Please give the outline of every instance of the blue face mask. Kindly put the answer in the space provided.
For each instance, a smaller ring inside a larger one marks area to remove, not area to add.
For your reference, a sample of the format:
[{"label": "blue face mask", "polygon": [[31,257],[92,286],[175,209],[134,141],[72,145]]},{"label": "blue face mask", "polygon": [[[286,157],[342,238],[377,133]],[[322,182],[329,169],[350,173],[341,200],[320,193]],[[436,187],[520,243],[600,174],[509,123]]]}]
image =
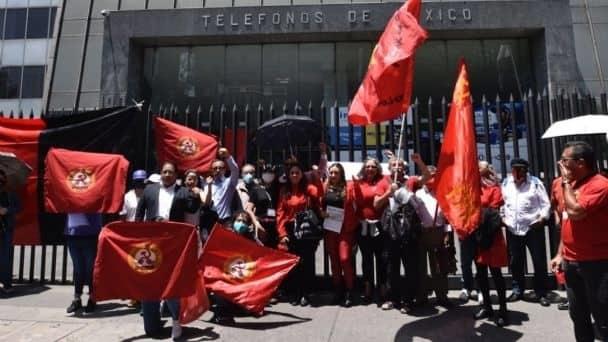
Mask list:
[{"label": "blue face mask", "polygon": [[242,177],[242,178],[245,184],[251,184],[253,182],[254,178],[252,174],[248,173]]},{"label": "blue face mask", "polygon": [[239,234],[244,234],[248,232],[249,230],[249,226],[245,223],[241,221],[235,221],[233,225],[233,229]]}]

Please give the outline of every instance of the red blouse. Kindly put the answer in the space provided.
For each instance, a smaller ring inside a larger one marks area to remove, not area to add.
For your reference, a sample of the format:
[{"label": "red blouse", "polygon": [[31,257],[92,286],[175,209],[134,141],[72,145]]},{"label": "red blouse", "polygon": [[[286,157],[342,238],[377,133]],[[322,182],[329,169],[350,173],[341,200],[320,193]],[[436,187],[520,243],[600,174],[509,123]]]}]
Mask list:
[{"label": "red blouse", "polygon": [[286,226],[289,222],[294,222],[296,213],[306,210],[308,205],[318,213],[320,210],[320,204],[319,187],[315,185],[308,185],[305,193],[294,187],[289,191],[282,190],[279,199],[277,206],[277,228],[280,239],[289,235]]},{"label": "red blouse", "polygon": [[382,195],[388,191],[390,187],[390,183],[383,177],[377,181],[371,183],[365,180],[362,180],[354,183],[354,191],[357,216],[360,219],[376,220],[380,219],[384,209],[376,210],[374,207],[374,197]]},{"label": "red blouse", "polygon": [[501,189],[500,185],[486,186],[482,185],[481,190],[481,206],[484,208],[489,208],[498,209],[505,203],[502,196]]}]

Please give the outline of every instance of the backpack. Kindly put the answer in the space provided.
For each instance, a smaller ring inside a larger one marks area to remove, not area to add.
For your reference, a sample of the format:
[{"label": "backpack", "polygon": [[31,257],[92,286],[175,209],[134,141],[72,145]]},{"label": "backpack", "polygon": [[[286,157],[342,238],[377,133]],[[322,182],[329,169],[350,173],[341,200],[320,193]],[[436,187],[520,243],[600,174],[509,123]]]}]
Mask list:
[{"label": "backpack", "polygon": [[421,232],[422,228],[421,222],[413,205],[409,202],[403,204],[399,204],[396,209],[392,204],[395,204],[391,198],[391,205],[387,206],[381,217],[381,222],[382,230],[394,241],[399,241],[405,244],[416,241]]}]

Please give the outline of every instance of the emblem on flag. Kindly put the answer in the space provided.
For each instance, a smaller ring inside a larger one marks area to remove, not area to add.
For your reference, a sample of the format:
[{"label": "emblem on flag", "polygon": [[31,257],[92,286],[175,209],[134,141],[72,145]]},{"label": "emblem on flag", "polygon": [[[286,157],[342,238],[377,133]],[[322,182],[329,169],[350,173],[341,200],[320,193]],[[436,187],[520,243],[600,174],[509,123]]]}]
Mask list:
[{"label": "emblem on flag", "polygon": [[254,273],[255,269],[255,263],[250,256],[246,256],[240,255],[228,259],[225,264],[224,271],[230,278],[238,280],[244,280],[250,277]]},{"label": "emblem on flag", "polygon": [[91,187],[95,180],[94,174],[91,169],[81,168],[76,169],[72,170],[68,173],[67,180],[68,186],[72,191],[81,192],[87,191]]},{"label": "emblem on flag", "polygon": [[162,254],[159,248],[153,244],[145,243],[136,245],[131,251],[129,257],[129,264],[133,270],[139,273],[146,274],[152,273],[159,269],[162,262]]},{"label": "emblem on flag", "polygon": [[196,156],[200,149],[199,146],[198,142],[194,138],[190,137],[183,137],[178,140],[177,147],[178,150],[181,155],[186,158],[192,158]]}]

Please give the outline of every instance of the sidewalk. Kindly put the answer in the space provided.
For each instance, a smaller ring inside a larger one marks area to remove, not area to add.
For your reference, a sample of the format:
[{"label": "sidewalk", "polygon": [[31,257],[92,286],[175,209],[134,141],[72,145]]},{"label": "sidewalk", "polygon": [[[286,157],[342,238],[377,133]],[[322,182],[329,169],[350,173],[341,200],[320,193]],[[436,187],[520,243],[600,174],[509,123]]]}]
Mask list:
[{"label": "sidewalk", "polygon": [[[472,317],[477,308],[476,302],[471,302],[447,311],[443,308],[430,306],[417,312],[413,316],[404,315],[395,310],[384,312],[373,305],[352,307],[347,309],[335,306],[307,307],[296,307],[283,303],[268,308],[266,315],[258,319],[250,317],[236,317],[236,324],[230,327],[208,323],[212,313],[205,313],[201,319],[184,328],[184,340],[191,341],[291,342],[344,341],[451,341],[574,341],[571,322],[566,311],[558,311],[556,305],[544,308],[538,304],[519,301],[509,305],[511,325],[501,329],[488,321],[475,322]],[[114,301],[99,304],[97,312],[91,315],[76,317],[66,316],[65,310],[72,297],[72,286],[18,286],[11,298],[0,297],[0,341],[145,341],[152,340],[144,337],[142,320],[135,310],[126,307],[126,302]],[[165,328],[166,340],[170,340],[170,324]],[[449,294],[455,302],[458,293],[454,291]]]}]

